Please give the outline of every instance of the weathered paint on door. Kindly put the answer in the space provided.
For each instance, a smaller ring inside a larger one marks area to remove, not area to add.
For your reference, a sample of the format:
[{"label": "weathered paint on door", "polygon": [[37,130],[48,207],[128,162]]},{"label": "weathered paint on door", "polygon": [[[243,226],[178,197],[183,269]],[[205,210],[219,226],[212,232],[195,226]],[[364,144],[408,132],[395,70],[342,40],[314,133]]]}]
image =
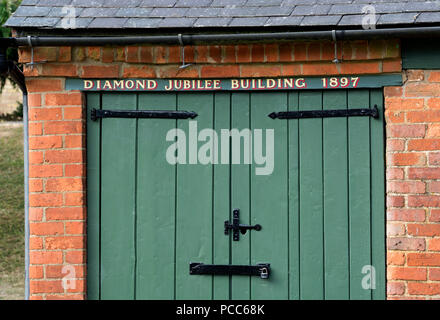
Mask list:
[{"label": "weathered paint on door", "polygon": [[[127,110],[140,109],[196,111],[198,129],[213,128],[220,135],[220,129],[274,129],[274,172],[269,175],[255,175],[255,164],[185,164],[169,165],[164,154],[172,142],[166,141],[167,131],[177,127],[188,133],[188,120],[140,119],[105,119],[95,122],[88,120],[87,149],[88,155],[88,297],[94,299],[385,299],[385,279],[383,101],[381,90],[354,90],[270,92],[166,93],[90,93],[87,97],[88,119],[92,108]],[[264,280],[257,277],[189,275],[189,262],[200,262],[208,264],[246,264],[271,263],[271,279]],[[266,115],[274,111],[359,108],[372,108],[376,103],[380,112],[380,119],[364,117],[288,120],[273,120]],[[236,242],[224,234],[224,221],[230,219],[233,208],[240,208],[241,224],[262,224],[262,231],[249,231]],[[371,283],[368,276],[373,276],[374,290],[362,287]]]}]

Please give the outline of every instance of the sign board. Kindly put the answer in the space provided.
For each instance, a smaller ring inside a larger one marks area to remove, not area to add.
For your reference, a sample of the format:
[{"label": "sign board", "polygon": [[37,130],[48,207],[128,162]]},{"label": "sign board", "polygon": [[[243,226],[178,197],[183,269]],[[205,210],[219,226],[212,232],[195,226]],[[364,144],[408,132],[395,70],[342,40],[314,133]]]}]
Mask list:
[{"label": "sign board", "polygon": [[71,90],[94,91],[226,91],[253,91],[276,90],[339,89],[372,88],[387,86],[396,86],[402,84],[402,78],[401,74],[384,74],[380,75],[366,75],[358,76],[354,75],[346,76],[312,77],[267,78],[225,79],[66,79],[66,89]]}]

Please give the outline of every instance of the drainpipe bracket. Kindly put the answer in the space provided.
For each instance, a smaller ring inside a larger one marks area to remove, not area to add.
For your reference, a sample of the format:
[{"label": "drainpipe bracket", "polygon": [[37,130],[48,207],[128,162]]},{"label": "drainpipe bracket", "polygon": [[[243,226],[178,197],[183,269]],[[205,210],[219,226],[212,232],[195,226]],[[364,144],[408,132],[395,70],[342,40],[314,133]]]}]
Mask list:
[{"label": "drainpipe bracket", "polygon": [[190,64],[185,64],[185,46],[183,40],[182,34],[178,34],[178,41],[180,45],[181,49],[181,54],[180,54],[182,58],[182,63],[180,67],[179,65],[179,69],[183,69],[188,67],[192,65]]},{"label": "drainpipe bracket", "polygon": [[336,64],[339,63],[340,63],[340,61],[337,56],[338,52],[337,51],[338,47],[337,49],[337,32],[336,30],[332,30],[331,32],[332,36],[332,39],[334,43],[334,59],[331,61]]},{"label": "drainpipe bracket", "polygon": [[40,64],[46,63],[47,61],[48,60],[34,61],[34,47],[32,42],[32,38],[31,36],[27,36],[27,38],[28,44],[31,49],[31,62],[23,64],[25,65],[29,67],[30,67],[31,70],[33,70],[34,66]]}]

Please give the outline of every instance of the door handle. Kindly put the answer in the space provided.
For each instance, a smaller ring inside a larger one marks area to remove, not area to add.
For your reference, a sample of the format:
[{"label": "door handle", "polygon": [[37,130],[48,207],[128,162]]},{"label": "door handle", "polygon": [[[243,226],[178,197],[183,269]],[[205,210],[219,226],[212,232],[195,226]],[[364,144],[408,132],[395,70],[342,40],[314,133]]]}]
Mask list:
[{"label": "door handle", "polygon": [[246,230],[254,230],[259,231],[261,230],[261,226],[260,224],[252,225],[254,226],[248,225],[239,224],[239,229],[242,234],[244,234],[248,231]]},{"label": "door handle", "polygon": [[230,230],[232,230],[233,234],[233,240],[235,241],[239,241],[239,233],[243,234],[244,235],[247,231],[248,230],[253,230],[260,231],[263,227],[259,224],[253,225],[248,225],[240,224],[239,221],[239,216],[240,210],[238,209],[234,209],[233,212],[233,219],[232,224],[228,221],[224,221],[224,231],[225,235],[229,235]]}]

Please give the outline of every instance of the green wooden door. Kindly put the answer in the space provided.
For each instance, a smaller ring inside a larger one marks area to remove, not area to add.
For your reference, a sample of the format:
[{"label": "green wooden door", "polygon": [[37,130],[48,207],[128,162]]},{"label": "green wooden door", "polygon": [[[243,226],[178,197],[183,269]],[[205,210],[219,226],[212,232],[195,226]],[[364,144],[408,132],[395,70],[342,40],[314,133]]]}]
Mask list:
[{"label": "green wooden door", "polygon": [[[88,162],[88,297],[92,299],[385,299],[384,173],[383,100],[381,90],[359,90],[211,93],[90,93],[87,97],[88,119],[93,108],[120,110],[185,110],[198,112],[195,120],[149,119],[104,119],[97,121],[88,120],[87,146]],[[273,120],[267,116],[272,111],[369,108],[378,105],[380,118],[361,117],[288,120]],[[271,274],[268,280],[247,276],[189,275],[189,262],[215,264],[254,265],[260,263],[271,263]],[[244,224],[261,224],[262,231],[249,231],[237,241],[224,234],[224,221],[230,219],[234,208],[240,209],[240,222]],[[173,164],[166,160],[166,153],[175,141],[165,138],[177,129],[185,138],[185,149],[176,152],[187,162]],[[222,131],[236,129],[241,133],[240,149],[249,148],[250,161],[242,154],[234,160],[234,144],[229,134],[223,140]],[[272,171],[268,174],[255,174],[262,165],[253,158],[257,152],[266,156],[273,146]],[[212,162],[199,161],[200,154],[209,155]],[[259,133],[263,142],[260,149],[254,147]],[[216,138],[208,133],[203,129],[214,129]],[[268,137],[273,129],[273,145]],[[212,149],[204,149],[210,140]]]}]

